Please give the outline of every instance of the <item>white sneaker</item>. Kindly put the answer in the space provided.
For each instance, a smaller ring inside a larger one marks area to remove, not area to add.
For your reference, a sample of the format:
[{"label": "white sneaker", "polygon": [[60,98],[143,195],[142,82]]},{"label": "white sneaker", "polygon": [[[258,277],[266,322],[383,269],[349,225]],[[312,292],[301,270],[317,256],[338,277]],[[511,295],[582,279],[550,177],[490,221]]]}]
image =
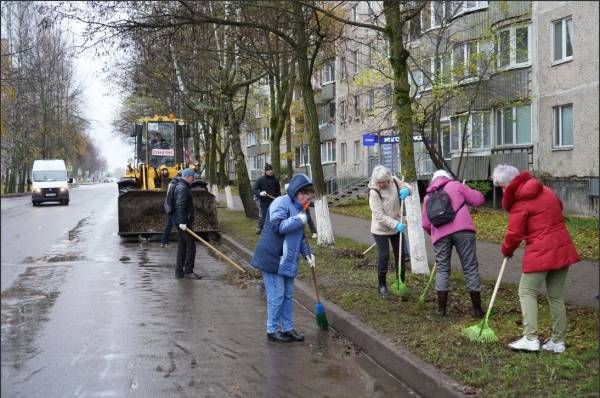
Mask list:
[{"label": "white sneaker", "polygon": [[563,342],[555,342],[551,339],[548,339],[545,344],[542,345],[542,350],[555,353],[562,353],[566,350],[565,343]]},{"label": "white sneaker", "polygon": [[534,352],[540,350],[540,343],[538,339],[530,340],[524,335],[522,338],[509,344],[509,347],[514,350],[529,351]]}]

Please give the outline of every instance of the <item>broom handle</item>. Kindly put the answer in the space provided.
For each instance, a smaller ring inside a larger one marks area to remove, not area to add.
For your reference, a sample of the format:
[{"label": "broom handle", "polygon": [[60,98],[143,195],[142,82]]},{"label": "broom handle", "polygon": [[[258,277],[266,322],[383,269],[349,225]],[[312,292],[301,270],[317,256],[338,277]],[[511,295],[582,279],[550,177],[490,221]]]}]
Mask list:
[{"label": "broom handle", "polygon": [[495,300],[503,274],[508,259],[506,256],[503,260],[501,268],[496,282],[490,302],[487,310],[485,319],[486,321],[488,320],[491,313],[491,310]]},{"label": "broom handle", "polygon": [[320,297],[317,282],[315,270],[315,267],[311,267],[313,282],[314,285],[317,302],[318,303],[320,303]]},{"label": "broom handle", "polygon": [[205,240],[199,236],[190,229],[186,227],[186,232],[187,232],[199,241],[214,251],[222,257],[233,266],[241,272],[241,273],[246,274],[246,270],[245,270],[240,266],[223,253],[217,249]]},{"label": "broom handle", "polygon": [[[400,233],[399,246],[399,254],[398,258],[399,260],[397,270],[397,279],[399,282],[400,278],[401,268],[402,263],[403,251],[403,233]],[[404,200],[401,199],[401,212],[400,223],[404,225]],[[402,181],[404,180],[402,177]]]},{"label": "broom handle", "polygon": [[373,243],[372,245],[363,252],[362,253],[363,256],[367,254],[372,248],[376,246],[376,243]]},{"label": "broom handle", "polygon": [[428,282],[426,286],[425,291],[427,291],[432,281],[436,270],[437,264],[438,263],[434,262],[434,265],[431,272]]}]

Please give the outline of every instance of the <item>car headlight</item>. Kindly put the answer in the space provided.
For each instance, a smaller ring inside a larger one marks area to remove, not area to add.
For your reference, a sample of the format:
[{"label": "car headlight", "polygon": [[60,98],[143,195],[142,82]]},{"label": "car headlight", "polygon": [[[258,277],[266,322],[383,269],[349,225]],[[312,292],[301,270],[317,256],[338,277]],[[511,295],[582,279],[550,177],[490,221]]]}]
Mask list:
[{"label": "car headlight", "polygon": [[36,193],[41,193],[41,188],[36,188],[32,191]]},{"label": "car headlight", "polygon": [[60,189],[61,193],[62,192],[68,191],[68,185],[64,185],[66,186],[62,186]]}]

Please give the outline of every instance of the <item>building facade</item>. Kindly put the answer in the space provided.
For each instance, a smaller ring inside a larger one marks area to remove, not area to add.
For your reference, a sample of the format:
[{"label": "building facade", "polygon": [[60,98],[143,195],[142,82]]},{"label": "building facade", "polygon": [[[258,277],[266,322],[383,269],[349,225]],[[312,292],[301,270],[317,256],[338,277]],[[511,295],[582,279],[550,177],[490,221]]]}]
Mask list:
[{"label": "building facade", "polygon": [[[406,48],[410,52],[409,71],[415,115],[414,145],[418,179],[427,180],[435,169],[425,145],[431,145],[459,177],[471,181],[488,181],[496,164],[507,163],[536,174],[555,190],[563,200],[567,213],[594,215],[598,212],[598,44],[598,3],[591,1],[431,1],[414,4],[422,7],[419,16],[406,25]],[[329,192],[333,194],[367,178],[374,165],[385,164],[395,172],[401,173],[393,107],[386,38],[367,28],[347,26],[333,56],[320,60],[313,76],[320,122],[321,156]],[[310,175],[301,104],[301,93],[297,91],[291,119],[294,130],[295,168]],[[343,3],[347,18],[354,21],[373,23],[383,17],[381,2],[358,1]],[[493,192],[494,205],[499,206],[500,192]],[[249,149],[249,162],[254,162],[255,153]]]}]

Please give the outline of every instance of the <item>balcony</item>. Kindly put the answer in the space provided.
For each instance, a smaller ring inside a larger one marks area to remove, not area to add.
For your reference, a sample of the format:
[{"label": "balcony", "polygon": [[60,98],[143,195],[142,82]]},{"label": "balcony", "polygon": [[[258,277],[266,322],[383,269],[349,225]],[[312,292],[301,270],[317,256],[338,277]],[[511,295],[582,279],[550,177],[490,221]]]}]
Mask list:
[{"label": "balcony", "polygon": [[322,141],[335,140],[336,138],[336,128],[335,121],[334,123],[330,123],[319,126],[319,130],[320,140]]},{"label": "balcony", "polygon": [[322,89],[319,98],[319,103],[324,103],[335,99],[336,91],[336,82],[333,82],[322,85]]}]

